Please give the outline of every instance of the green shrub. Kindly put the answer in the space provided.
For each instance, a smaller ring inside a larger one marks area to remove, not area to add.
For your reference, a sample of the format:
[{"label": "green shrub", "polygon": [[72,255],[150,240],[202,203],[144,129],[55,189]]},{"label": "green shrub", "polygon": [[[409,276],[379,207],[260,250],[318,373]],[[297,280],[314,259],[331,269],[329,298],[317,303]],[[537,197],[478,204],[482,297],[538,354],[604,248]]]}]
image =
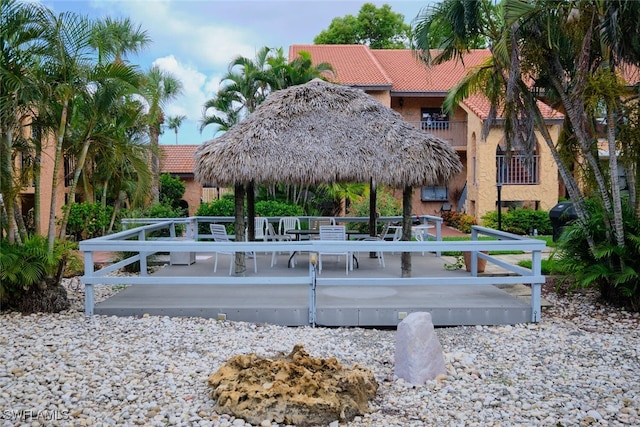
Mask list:
[{"label": "green shrub", "polygon": [[444,211],[441,216],[445,225],[455,228],[464,233],[470,233],[472,225],[477,225],[477,222],[474,216],[458,212],[452,211]]},{"label": "green shrub", "polygon": [[9,244],[7,239],[0,240],[0,306],[20,309],[23,301],[29,298],[29,295],[50,286],[59,284],[57,279],[61,278],[67,261],[74,256],[73,248],[74,243],[66,241],[56,241],[53,253],[49,255],[47,240],[44,236],[36,235],[31,235],[21,244]]},{"label": "green shrub", "polygon": [[301,206],[284,202],[272,200],[264,200],[255,203],[255,210],[256,216],[269,217],[296,216],[300,216],[304,215],[304,210]]},{"label": "green shrub", "polygon": [[[376,211],[377,216],[398,216],[402,215],[402,208],[401,201],[394,197],[391,191],[381,187],[376,194]],[[359,198],[352,201],[347,211],[347,216],[360,217],[369,217],[370,213],[369,205],[370,201],[370,196],[368,192]],[[364,233],[368,232],[369,228],[368,223],[354,223],[349,225],[349,229],[355,229]],[[384,224],[378,224],[378,232],[382,231]]]},{"label": "green shrub", "polygon": [[[640,247],[640,222],[636,216],[633,206],[624,198],[622,204],[625,246],[621,246],[617,244],[611,231],[605,226],[608,215],[596,200],[588,200],[585,205],[588,215],[586,223],[580,225],[577,221],[565,227],[563,233],[557,242],[556,259],[562,270],[573,282],[575,287],[598,288],[604,299],[617,305],[625,306],[636,311],[640,310],[640,258],[638,254]],[[586,239],[592,239],[596,246],[592,252]]]},{"label": "green shrub", "polygon": [[[93,203],[84,202],[80,203],[75,203],[71,205],[67,227],[67,234],[73,236],[76,241],[102,236],[108,228],[113,210],[113,206],[103,206],[99,203]],[[69,209],[69,205],[65,205],[63,209]]]},{"label": "green shrub", "polygon": [[[536,230],[539,235],[549,235],[553,233],[548,211],[528,209],[524,209],[515,209],[503,212],[501,220],[502,230],[511,233],[521,235],[527,235]],[[485,227],[498,229],[498,215],[497,211],[492,211],[485,214],[482,218],[482,223]]]},{"label": "green shrub", "polygon": [[185,183],[178,178],[173,178],[170,174],[166,173],[159,176],[160,186],[159,190],[160,192],[160,204],[171,206],[174,208],[180,208],[180,203],[185,192]]},{"label": "green shrub", "polygon": [[[233,197],[223,197],[221,199],[206,203],[202,203],[199,207],[196,213],[196,216],[234,216],[235,206]],[[198,234],[210,234],[209,223],[199,223],[198,230]],[[234,234],[235,229],[233,224],[228,224],[226,226],[228,234]]]},{"label": "green shrub", "polygon": [[[158,203],[143,209],[127,210],[123,210],[122,214],[122,218],[178,218],[183,217],[184,211],[178,207],[176,208],[162,203]],[[148,237],[168,237],[169,233],[168,229],[149,233]],[[176,224],[175,229],[176,235],[180,236],[185,231],[185,224]]]}]

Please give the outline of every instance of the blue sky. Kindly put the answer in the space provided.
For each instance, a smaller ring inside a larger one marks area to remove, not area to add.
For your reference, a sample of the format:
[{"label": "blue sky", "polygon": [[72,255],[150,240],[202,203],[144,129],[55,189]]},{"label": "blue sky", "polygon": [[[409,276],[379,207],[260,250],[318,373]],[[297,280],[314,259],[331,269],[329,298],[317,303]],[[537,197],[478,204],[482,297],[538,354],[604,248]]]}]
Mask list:
[{"label": "blue sky", "polygon": [[[166,106],[167,115],[186,115],[187,119],[180,128],[178,138],[179,144],[199,144],[213,137],[212,129],[207,128],[200,134],[198,123],[202,115],[202,105],[216,93],[222,76],[226,73],[229,62],[238,55],[254,58],[256,50],[264,46],[283,48],[286,55],[291,44],[311,44],[315,36],[328,26],[333,18],[351,14],[355,16],[366,1],[362,0],[291,0],[287,1],[265,0],[84,0],[71,1],[39,0],[55,12],[72,11],[95,17],[128,17],[147,31],[153,42],[141,55],[128,58],[133,63],[138,63],[145,71],[153,64],[172,73],[183,82],[184,95]],[[394,12],[403,14],[407,23],[412,21],[429,0],[404,0],[400,1],[368,1],[377,5],[389,4]],[[175,133],[167,129],[159,141],[164,144],[176,144]]]}]

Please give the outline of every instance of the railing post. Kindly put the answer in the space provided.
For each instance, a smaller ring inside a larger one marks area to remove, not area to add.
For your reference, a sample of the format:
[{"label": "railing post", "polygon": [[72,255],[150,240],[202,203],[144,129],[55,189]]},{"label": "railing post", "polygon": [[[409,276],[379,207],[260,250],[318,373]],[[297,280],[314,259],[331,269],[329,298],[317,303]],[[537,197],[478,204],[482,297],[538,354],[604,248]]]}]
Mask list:
[{"label": "railing post", "polygon": [[[542,283],[531,283],[531,307],[532,311],[531,322],[541,322],[541,291]],[[532,251],[532,275],[536,276],[541,276],[541,264],[542,256],[541,251],[537,250]]]},{"label": "railing post", "polygon": [[314,328],[316,325],[316,268],[318,260],[318,252],[309,252],[309,271],[310,277],[309,300],[309,322]]},{"label": "railing post", "polygon": [[[84,283],[85,293],[85,316],[93,316],[94,312],[94,292],[93,283]],[[84,251],[84,278],[90,278],[94,276],[94,262],[93,251]]]},{"label": "railing post", "polygon": [[[141,252],[139,253],[140,261],[140,275],[143,276],[147,276],[147,252]],[[139,237],[139,241],[145,241],[145,233],[144,229],[139,232],[138,237]]]}]

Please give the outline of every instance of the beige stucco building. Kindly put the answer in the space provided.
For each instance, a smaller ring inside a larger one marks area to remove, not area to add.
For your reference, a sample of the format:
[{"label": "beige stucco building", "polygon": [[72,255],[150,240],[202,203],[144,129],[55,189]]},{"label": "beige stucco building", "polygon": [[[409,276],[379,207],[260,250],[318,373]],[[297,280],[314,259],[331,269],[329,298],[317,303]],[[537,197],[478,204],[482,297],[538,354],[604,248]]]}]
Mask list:
[{"label": "beige stucco building", "polygon": [[[446,115],[441,109],[447,92],[466,74],[468,69],[482,63],[491,53],[487,50],[474,50],[464,56],[464,64],[454,61],[428,68],[416,58],[412,50],[375,50],[362,45],[291,45],[288,58],[295,58],[300,50],[309,52],[315,63],[327,62],[333,66],[335,73],[330,79],[338,83],[360,88],[399,113],[409,122],[449,142],[456,150],[464,165],[463,171],[446,185],[420,188],[415,191],[413,199],[413,214],[439,214],[442,209],[456,209],[472,215],[479,219],[486,213],[497,209],[497,183],[502,180],[501,193],[502,206],[524,206],[546,210],[551,209],[558,201],[559,184],[557,167],[543,139],[539,136],[535,153],[527,160],[516,151],[507,156],[502,126],[494,126],[485,139],[481,139],[483,123],[487,119],[490,106],[488,100],[479,95],[473,95],[461,103],[453,114]],[[551,136],[556,140],[562,124],[563,115],[548,107],[541,105]]]}]

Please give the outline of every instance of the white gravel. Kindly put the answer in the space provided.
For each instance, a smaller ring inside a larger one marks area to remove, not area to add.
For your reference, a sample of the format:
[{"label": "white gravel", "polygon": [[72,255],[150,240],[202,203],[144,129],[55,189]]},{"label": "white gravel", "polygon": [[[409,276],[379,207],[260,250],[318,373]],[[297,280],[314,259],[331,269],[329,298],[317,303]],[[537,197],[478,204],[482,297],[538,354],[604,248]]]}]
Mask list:
[{"label": "white gravel", "polygon": [[[205,379],[234,354],[254,352],[267,356],[289,351],[299,342],[315,357],[335,356],[345,365],[359,364],[372,370],[381,386],[369,413],[343,426],[598,426],[640,425],[640,316],[598,305],[591,292],[568,296],[545,295],[555,306],[543,310],[541,323],[510,326],[441,328],[436,331],[445,353],[449,377],[440,382],[430,382],[423,386],[410,386],[393,377],[394,331],[356,328],[295,328],[194,318],[145,317],[139,318],[84,316],[82,291],[77,278],[67,281],[73,309],[60,314],[0,314],[0,426],[98,425],[141,426],[248,426],[244,421],[215,412]],[[115,292],[109,286],[97,286],[97,301]]]}]

